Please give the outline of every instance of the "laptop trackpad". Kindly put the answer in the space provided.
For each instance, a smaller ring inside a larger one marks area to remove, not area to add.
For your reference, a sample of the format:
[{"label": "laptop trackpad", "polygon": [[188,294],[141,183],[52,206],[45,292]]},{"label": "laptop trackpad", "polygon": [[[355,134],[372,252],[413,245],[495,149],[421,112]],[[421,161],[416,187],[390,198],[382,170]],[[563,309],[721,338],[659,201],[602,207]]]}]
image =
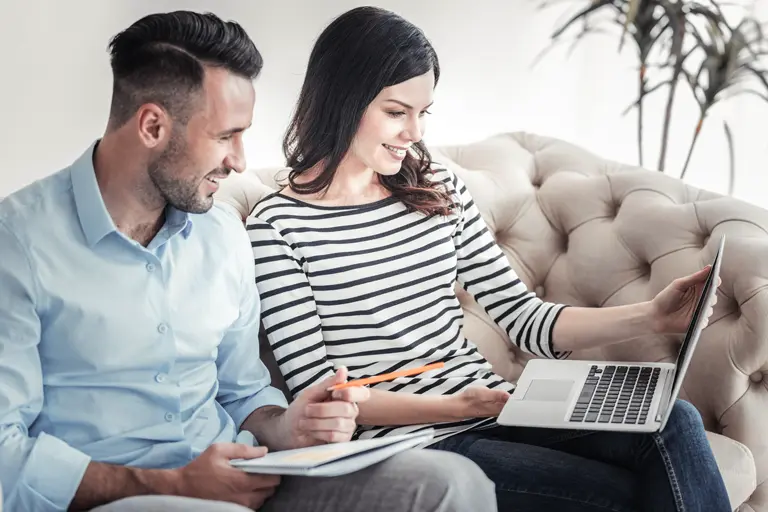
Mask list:
[{"label": "laptop trackpad", "polygon": [[567,400],[574,382],[573,380],[552,379],[534,379],[529,386],[523,400],[548,401],[558,402]]}]

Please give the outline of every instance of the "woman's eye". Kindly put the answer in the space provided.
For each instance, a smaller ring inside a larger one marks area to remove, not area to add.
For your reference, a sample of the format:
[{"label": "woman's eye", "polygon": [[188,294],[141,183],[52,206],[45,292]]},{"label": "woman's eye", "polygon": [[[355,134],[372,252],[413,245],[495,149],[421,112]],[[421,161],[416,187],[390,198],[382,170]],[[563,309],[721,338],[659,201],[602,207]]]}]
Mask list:
[{"label": "woman's eye", "polygon": [[401,111],[399,112],[389,111],[391,112],[387,112],[387,113],[390,117],[397,118],[404,116],[406,113]]}]

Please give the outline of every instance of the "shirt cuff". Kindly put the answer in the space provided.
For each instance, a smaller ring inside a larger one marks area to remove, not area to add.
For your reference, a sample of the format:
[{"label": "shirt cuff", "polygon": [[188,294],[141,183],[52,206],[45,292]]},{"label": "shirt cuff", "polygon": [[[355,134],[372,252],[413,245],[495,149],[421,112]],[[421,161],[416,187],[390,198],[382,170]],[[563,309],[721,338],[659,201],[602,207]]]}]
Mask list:
[{"label": "shirt cuff", "polygon": [[76,449],[55,437],[41,433],[30,451],[22,473],[9,501],[14,501],[19,510],[67,510],[79,487],[91,457]]},{"label": "shirt cuff", "polygon": [[556,322],[563,310],[571,306],[569,305],[560,304],[553,306],[554,312],[553,320],[552,320],[548,334],[548,347],[550,354],[545,354],[546,357],[557,359],[567,359],[572,355],[572,351],[561,351],[559,352],[554,349],[554,328]]},{"label": "shirt cuff", "polygon": [[287,401],[283,393],[279,390],[271,386],[267,386],[250,397],[238,400],[228,404],[225,408],[229,414],[233,419],[239,431],[242,424],[253,411],[266,406],[278,406],[284,408],[288,407]]}]

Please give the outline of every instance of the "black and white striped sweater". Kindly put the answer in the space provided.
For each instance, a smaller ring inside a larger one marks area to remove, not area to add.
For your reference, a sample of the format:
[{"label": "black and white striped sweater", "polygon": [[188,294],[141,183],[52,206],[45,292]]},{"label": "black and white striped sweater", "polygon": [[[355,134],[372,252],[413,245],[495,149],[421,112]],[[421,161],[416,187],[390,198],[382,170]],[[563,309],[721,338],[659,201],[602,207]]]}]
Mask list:
[{"label": "black and white striped sweater", "polygon": [[[462,334],[463,312],[453,288],[457,280],[522,350],[543,357],[567,357],[553,352],[551,340],[554,323],[564,306],[540,301],[518,278],[489,232],[465,185],[450,170],[436,169],[431,179],[441,181],[460,206],[451,216],[430,216],[410,211],[394,197],[359,206],[332,207],[315,205],[276,193],[266,197],[256,205],[246,224],[253,248],[263,324],[275,357],[293,395],[333,373],[335,366],[347,366],[351,380],[442,361],[446,366],[432,372],[374,385],[376,389],[407,393],[449,395],[474,385],[511,390],[513,386],[491,371],[490,365]],[[428,427],[436,428],[438,439],[483,422],[477,418],[461,422],[391,427],[363,426],[358,433],[360,439],[405,433]]]}]

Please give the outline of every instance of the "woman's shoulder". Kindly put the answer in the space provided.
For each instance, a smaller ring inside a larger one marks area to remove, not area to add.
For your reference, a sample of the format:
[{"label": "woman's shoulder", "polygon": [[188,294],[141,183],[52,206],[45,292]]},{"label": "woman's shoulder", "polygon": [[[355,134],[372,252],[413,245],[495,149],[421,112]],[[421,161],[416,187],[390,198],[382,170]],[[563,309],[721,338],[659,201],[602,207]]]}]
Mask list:
[{"label": "woman's shoulder", "polygon": [[442,164],[438,162],[433,161],[429,167],[426,172],[433,181],[443,181],[448,180],[453,178],[454,174],[449,168]]},{"label": "woman's shoulder", "polygon": [[433,182],[437,182],[442,187],[448,195],[452,197],[456,204],[460,206],[466,202],[466,188],[462,180],[455,172],[447,166],[434,162],[430,168],[430,178]]},{"label": "woman's shoulder", "polygon": [[449,193],[456,191],[460,186],[461,181],[453,170],[446,166],[438,162],[433,162],[427,172],[429,177],[433,182],[442,183],[446,188]]},{"label": "woman's shoulder", "polygon": [[295,206],[295,202],[291,198],[287,197],[279,191],[275,191],[258,200],[250,212],[249,218],[259,219],[270,224],[272,218],[284,211]]}]

